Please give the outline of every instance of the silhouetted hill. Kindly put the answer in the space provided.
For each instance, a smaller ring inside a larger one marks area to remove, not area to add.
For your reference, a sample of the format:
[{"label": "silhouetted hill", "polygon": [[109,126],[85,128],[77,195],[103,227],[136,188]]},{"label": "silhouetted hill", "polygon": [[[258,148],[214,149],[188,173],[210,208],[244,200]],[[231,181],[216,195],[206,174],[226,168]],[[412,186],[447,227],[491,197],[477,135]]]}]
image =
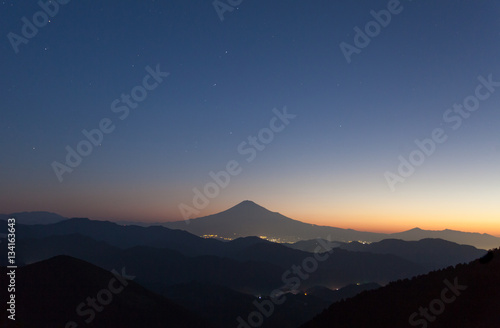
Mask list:
[{"label": "silhouetted hill", "polygon": [[156,248],[144,246],[138,246],[126,249],[122,249],[76,234],[70,235],[54,236],[38,239],[19,240],[17,247],[17,259],[26,263],[31,263],[47,259],[57,255],[67,255],[84,260],[108,270],[124,264],[137,276],[136,281],[153,290],[176,284],[194,281],[224,285],[235,290],[252,293],[257,292],[263,293],[273,289],[280,285],[283,268],[266,262],[258,261],[239,261],[228,258],[212,256],[200,256],[192,257],[184,255],[177,251],[163,248]]},{"label": "silhouetted hill", "polygon": [[429,238],[438,239],[442,239],[464,245],[471,245],[481,249],[489,249],[498,248],[500,245],[500,238],[484,233],[469,233],[451,230],[448,229],[439,231],[424,230],[417,228],[415,228],[410,230],[398,233],[394,233],[390,235],[390,238],[414,241]]},{"label": "silhouetted hill", "polygon": [[[116,277],[111,273],[84,261],[66,256],[59,256],[21,268],[16,270],[16,323],[17,327],[31,328],[43,328],[66,327],[67,322],[72,321],[79,326],[72,327],[134,328],[141,327],[203,327],[211,325],[193,313],[157,294],[151,292],[131,280]],[[15,327],[14,322],[8,319],[4,312],[0,319],[0,327]],[[8,296],[6,292],[1,292],[0,297],[1,304],[6,304]],[[119,274],[130,275],[127,267],[123,272],[121,266],[115,269]],[[7,271],[6,267],[0,267],[0,274],[5,278]],[[95,308],[87,299],[92,298],[97,300]]]},{"label": "silhouetted hill", "polygon": [[220,237],[231,238],[249,236],[264,236],[289,243],[320,238],[332,241],[346,242],[357,241],[377,242],[386,239],[392,238],[410,241],[416,241],[427,238],[439,238],[461,244],[472,245],[479,248],[486,249],[500,247],[500,238],[486,234],[470,233],[449,230],[437,231],[427,231],[416,228],[405,232],[389,234],[366,232],[304,223],[287,217],[275,212],[270,211],[250,201],[245,201],[227,210],[216,214],[190,220],[189,224],[183,221],[165,223],[164,226],[174,229],[180,229],[188,231],[196,235],[216,235]]},{"label": "silhouetted hill", "polygon": [[445,328],[454,327],[479,328],[496,328],[500,326],[500,316],[498,312],[500,305],[500,251],[497,249],[481,259],[467,264],[461,264],[407,280],[394,282],[385,287],[362,293],[353,298],[332,304],[327,310],[308,323],[301,327],[305,328],[354,328],[377,327],[385,328],[420,327]]},{"label": "silhouetted hill", "polygon": [[[194,312],[198,313],[221,328],[233,328],[239,326],[236,317],[247,318],[250,313],[257,310],[255,302],[259,303],[269,298],[262,296],[257,296],[240,293],[222,286],[192,282],[193,283],[182,284],[169,287],[162,294],[170,299]],[[332,303],[313,296],[306,297],[302,294],[298,295],[293,295],[289,293],[285,302],[275,307],[272,316],[266,319],[260,327],[265,328],[295,328],[300,324],[308,321],[328,307]]]},{"label": "silhouetted hill", "polygon": [[486,254],[485,250],[481,250],[469,245],[461,245],[440,239],[428,239],[417,241],[404,241],[396,239],[388,239],[369,244],[363,244],[355,242],[340,245],[340,248],[352,251],[358,251],[369,252],[379,254],[392,254],[411,261],[425,266],[431,269],[435,269],[442,268],[460,263],[467,263]]},{"label": "silhouetted hill", "polygon": [[423,239],[419,241],[406,241],[394,239],[388,239],[369,244],[356,242],[347,243],[337,242],[329,242],[325,240],[314,239],[314,240],[303,241],[292,244],[285,244],[291,248],[309,251],[319,250],[324,251],[326,249],[338,248],[351,251],[368,252],[378,254],[391,254],[411,261],[422,265],[431,270],[442,268],[460,263],[466,263],[471,261],[484,255],[487,251],[467,245],[461,245],[440,239]]},{"label": "silhouetted hill", "polygon": [[[325,239],[319,238],[314,238],[316,239],[304,240],[293,243],[286,243],[282,245],[292,248],[314,253],[315,252],[324,252],[334,248],[340,247],[340,245],[344,243],[339,242],[329,241]],[[328,244],[328,247],[323,246]]]},{"label": "silhouetted hill", "polygon": [[[383,284],[402,277],[410,277],[417,274],[428,272],[427,268],[425,268],[408,260],[389,254],[375,254],[364,252],[351,252],[340,249],[334,249],[328,256],[327,260],[321,263],[318,267],[303,284],[305,288],[316,285],[315,283],[333,288],[341,287],[352,283],[373,281]],[[305,258],[311,257],[311,253],[295,250],[279,244],[271,243],[257,243],[233,254],[232,258],[249,261],[264,261],[277,264],[286,269],[295,265],[299,265],[303,262]]]},{"label": "silhouetted hill", "polygon": [[9,218],[16,218],[16,223],[21,224],[29,225],[38,224],[50,224],[55,223],[69,219],[67,218],[51,212],[37,211],[39,212],[23,212],[7,214],[0,214],[0,220],[5,220],[5,221]]},{"label": "silhouetted hill", "polygon": [[138,226],[122,226],[112,222],[106,221],[97,221],[84,218],[75,218],[53,224],[41,225],[16,225],[17,233],[24,238],[41,238],[50,236],[76,234],[84,235],[99,241],[103,241],[113,246],[124,248],[128,248],[136,246],[145,246],[169,248],[183,253],[188,255],[211,254],[216,254],[223,249],[225,243],[212,239],[206,239],[198,237],[185,231],[178,230],[174,230],[159,226],[142,227]]},{"label": "silhouetted hill", "polygon": [[[286,271],[291,271],[292,266],[302,266],[305,259],[314,257],[311,253],[294,250],[278,244],[267,242],[252,244],[246,248],[239,248],[229,256],[186,256],[175,250],[138,246],[124,250],[77,234],[73,235],[53,236],[40,239],[19,239],[18,244],[17,260],[29,263],[42,260],[56,255],[63,254],[83,259],[108,270],[120,263],[125,263],[137,274],[139,282],[145,286],[154,289],[170,285],[195,281],[222,285],[241,292],[268,294],[271,290],[283,286],[283,276]],[[407,260],[392,255],[361,252],[351,252],[344,250],[335,250],[324,259],[299,285],[301,290],[317,285],[338,288],[353,283],[375,282],[385,284],[393,280],[404,278],[427,272],[425,268]],[[291,272],[286,275],[288,280],[295,279],[296,274]],[[222,243],[230,247],[230,243]]]},{"label": "silhouetted hill", "polygon": [[[161,226],[169,228],[170,232],[161,229],[160,224],[150,226],[146,230],[143,222],[132,225],[118,224],[106,221],[93,221],[86,219],[72,219],[61,222],[57,225],[40,229],[34,229],[28,236],[41,237],[58,234],[80,233],[109,243],[123,248],[141,245],[157,247],[167,247],[181,251],[185,254],[198,255],[191,252],[190,244],[182,250],[179,244],[183,244],[177,238],[184,239],[188,237],[180,232],[172,232],[172,229],[187,231],[197,236],[212,235],[231,239],[250,236],[265,236],[269,239],[275,239],[281,242],[294,242],[319,238],[343,242],[360,241],[375,242],[387,239],[398,239],[410,241],[416,241],[427,238],[442,239],[461,244],[470,245],[484,249],[490,249],[500,246],[500,238],[486,234],[470,233],[449,230],[437,231],[427,231],[416,228],[408,231],[392,234],[374,233],[310,224],[291,219],[276,212],[272,212],[250,201],[245,201],[227,210],[210,216],[190,220],[188,224],[184,221],[162,223]],[[43,220],[43,225],[48,225],[52,222],[66,219],[55,214],[49,213],[44,218],[45,212],[26,212],[19,214],[18,224],[25,222],[32,224]],[[202,243],[193,239],[194,247],[198,249],[205,249],[204,254],[216,254],[220,245],[210,238],[212,244],[203,243],[203,247],[199,247]],[[6,232],[6,225],[1,225],[0,230],[0,235]],[[115,231],[117,227],[128,227],[124,230]],[[128,238],[133,233],[138,240]],[[99,226],[93,222],[102,222]],[[110,235],[117,235],[112,239]],[[99,231],[94,230],[98,227]]]},{"label": "silhouetted hill", "polygon": [[[229,262],[219,257],[224,257],[240,262],[253,262],[260,263],[257,267],[264,270],[264,266],[277,269],[273,278],[274,283],[263,284],[264,276],[260,273],[255,273],[257,277],[262,277],[262,281],[254,281],[246,282],[251,291],[258,290],[262,292],[265,288],[276,287],[275,283],[280,280],[283,273],[293,265],[300,265],[305,258],[310,257],[310,253],[292,249],[279,244],[273,243],[253,237],[240,239],[229,242],[225,242],[197,237],[187,232],[156,226],[152,227],[122,226],[109,222],[84,219],[72,219],[58,223],[49,225],[18,226],[18,234],[23,236],[21,242],[30,238],[40,238],[48,236],[61,236],[78,233],[117,247],[159,247],[177,251],[188,256],[203,254],[216,256],[223,267],[229,266],[236,276],[245,276],[237,272]],[[304,284],[303,288],[318,285],[336,288],[352,283],[363,282],[376,282],[383,284],[393,280],[407,277],[426,272],[426,268],[407,260],[390,255],[350,252],[339,250],[331,254]],[[101,266],[106,264],[95,261],[104,251],[87,252],[85,258],[80,249],[92,248],[90,247],[75,247],[75,241],[70,238],[65,246],[57,244],[57,239],[50,239],[35,246],[26,247],[25,257],[19,257],[19,261],[34,261],[33,254],[38,253],[45,257],[38,257],[38,261],[49,256],[41,253],[54,243],[50,250],[50,256],[66,254],[87,260]],[[186,277],[194,277],[180,264],[175,264],[181,272],[186,272]],[[226,285],[236,290],[244,290],[241,284]],[[199,257],[196,265],[190,264],[200,270]],[[74,253],[64,253],[72,248]],[[226,284],[235,280],[227,278]],[[203,280],[212,283],[217,283],[213,280]],[[177,280],[170,283],[186,282]],[[169,277],[171,273],[166,273],[165,277]],[[254,272],[255,268],[248,271]]]}]

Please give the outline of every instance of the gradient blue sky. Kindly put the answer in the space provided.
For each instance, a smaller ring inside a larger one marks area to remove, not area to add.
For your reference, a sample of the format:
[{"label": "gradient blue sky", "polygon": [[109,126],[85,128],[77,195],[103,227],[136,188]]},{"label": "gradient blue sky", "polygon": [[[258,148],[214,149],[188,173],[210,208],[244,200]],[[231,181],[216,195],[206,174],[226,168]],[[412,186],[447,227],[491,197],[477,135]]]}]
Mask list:
[{"label": "gradient blue sky", "polygon": [[[70,1],[26,44],[20,45],[16,55],[7,37],[8,32],[21,33],[23,15],[30,20],[40,8],[35,1],[5,1],[0,4],[0,27],[3,37],[0,47],[1,82],[0,141],[0,212],[44,210],[70,216],[127,220],[161,221],[181,219],[179,203],[192,206],[193,188],[201,188],[211,180],[208,172],[223,170],[229,160],[237,160],[243,169],[198,216],[219,212],[247,198],[293,218],[312,223],[375,231],[399,231],[414,228],[476,231],[500,235],[500,87],[455,131],[442,119],[445,111],[474,93],[480,75],[500,82],[500,3],[483,1],[401,1],[402,11],[348,64],[338,45],[342,42],[353,44],[355,26],[362,28],[373,19],[369,11],[386,9],[388,1],[244,1],[221,21],[210,1]],[[59,183],[50,163],[65,160],[67,144],[74,148],[83,137],[81,130],[96,128],[102,118],[111,118],[116,129]],[[435,128],[442,128],[449,137],[414,173],[391,191],[383,175],[387,171],[397,172],[400,155],[407,158],[416,147],[413,140],[430,137]],[[111,102],[141,83],[147,65],[171,73],[124,121],[110,109]],[[250,164],[237,150],[239,144],[269,125],[273,108],[284,108],[297,115]]]}]

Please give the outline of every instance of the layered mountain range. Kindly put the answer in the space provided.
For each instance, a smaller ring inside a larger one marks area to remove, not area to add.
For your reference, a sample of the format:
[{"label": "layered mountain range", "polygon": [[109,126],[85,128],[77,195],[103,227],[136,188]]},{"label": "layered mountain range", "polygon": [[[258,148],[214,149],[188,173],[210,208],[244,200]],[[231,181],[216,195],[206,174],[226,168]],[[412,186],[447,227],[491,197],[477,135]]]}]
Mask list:
[{"label": "layered mountain range", "polygon": [[[417,281],[423,287],[427,280],[414,280],[432,271],[453,270],[490,253],[470,245],[462,245],[452,241],[429,237],[433,232],[423,232],[425,239],[410,241],[392,238],[371,242],[345,242],[359,232],[366,238],[377,234],[327,227],[313,226],[309,232],[302,228],[303,237],[308,233],[331,232],[325,239],[315,234],[313,239],[292,243],[277,243],[253,236],[239,237],[229,241],[201,237],[187,231],[158,225],[150,226],[129,225],[79,218],[68,219],[45,212],[37,212],[32,215],[25,213],[16,218],[16,260],[19,267],[17,277],[19,299],[24,299],[18,308],[18,327],[49,327],[62,326],[72,319],[78,326],[105,327],[117,327],[162,326],[159,322],[174,327],[202,326],[207,327],[245,327],[255,313],[262,313],[261,327],[296,327],[307,322],[328,308],[312,325],[330,323],[330,317],[340,318],[336,307],[357,294],[366,295],[364,291],[381,294],[380,299],[391,297],[378,291],[393,287],[395,281]],[[285,234],[291,236],[296,230],[309,225],[267,210],[248,200],[228,210],[209,217],[192,220],[189,225],[182,221],[183,228],[199,229],[198,234],[215,234],[222,236],[226,224],[245,229],[268,237],[281,226]],[[107,287],[118,271],[134,277],[124,292],[114,295],[115,300],[95,313],[90,323],[84,321],[90,318],[90,309],[78,306]],[[449,236],[482,244],[493,243],[496,237],[485,235],[452,232]],[[341,312],[354,311],[356,306],[377,306],[377,296],[365,303],[352,305],[351,311],[343,306]],[[52,305],[40,304],[38,295],[46,295]],[[1,256],[0,261],[3,271],[7,271],[6,256]],[[7,224],[0,224],[0,233],[7,234]],[[3,255],[7,252],[5,238],[0,245]],[[276,301],[276,290],[281,296],[282,303]],[[402,295],[400,289],[395,289],[394,295]],[[8,324],[3,316],[0,325]],[[269,223],[268,230],[264,229],[266,219]]]}]

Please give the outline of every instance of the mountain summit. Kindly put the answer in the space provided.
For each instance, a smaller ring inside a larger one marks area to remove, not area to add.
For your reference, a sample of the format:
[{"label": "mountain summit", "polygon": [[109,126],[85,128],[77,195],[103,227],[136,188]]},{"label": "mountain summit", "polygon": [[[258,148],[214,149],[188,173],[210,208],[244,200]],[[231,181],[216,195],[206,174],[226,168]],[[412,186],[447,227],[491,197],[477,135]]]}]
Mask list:
[{"label": "mountain summit", "polygon": [[275,236],[277,232],[285,230],[284,232],[290,236],[294,236],[296,228],[295,225],[304,225],[304,223],[293,220],[278,213],[270,211],[250,200],[246,200],[222,212],[204,217],[191,219],[189,226],[183,221],[165,223],[164,226],[173,229],[183,229],[197,235],[215,235],[226,238],[233,238],[249,236],[267,236],[271,235]]},{"label": "mountain summit", "polygon": [[412,241],[416,241],[426,238],[438,238],[461,244],[471,245],[484,249],[497,248],[500,244],[500,239],[491,235],[447,230],[441,231],[430,231],[417,228],[398,233],[390,234],[366,232],[327,226],[320,226],[299,221],[289,218],[277,212],[273,212],[249,200],[246,200],[222,212],[191,220],[188,226],[185,221],[170,222],[162,224],[167,228],[185,230],[198,236],[209,235],[215,235],[219,237],[233,239],[238,237],[257,236],[264,236],[268,239],[283,242],[294,242],[319,238],[326,239],[332,241],[345,242],[358,241],[375,242],[390,238]]},{"label": "mountain summit", "polygon": [[261,214],[268,213],[274,213],[250,200],[246,200],[220,213],[231,212],[233,212],[238,214],[245,213]]},{"label": "mountain summit", "polygon": [[265,236],[269,238],[284,242],[293,242],[305,239],[313,239],[319,237],[327,238],[329,236],[334,239],[342,241],[359,240],[367,240],[368,237],[374,238],[378,234],[330,227],[324,227],[301,222],[287,217],[277,212],[273,212],[249,200],[246,200],[228,209],[219,213],[191,220],[189,226],[183,221],[165,223],[164,226],[173,229],[179,229],[186,230],[197,235],[216,235],[220,237],[229,238],[252,236]]}]

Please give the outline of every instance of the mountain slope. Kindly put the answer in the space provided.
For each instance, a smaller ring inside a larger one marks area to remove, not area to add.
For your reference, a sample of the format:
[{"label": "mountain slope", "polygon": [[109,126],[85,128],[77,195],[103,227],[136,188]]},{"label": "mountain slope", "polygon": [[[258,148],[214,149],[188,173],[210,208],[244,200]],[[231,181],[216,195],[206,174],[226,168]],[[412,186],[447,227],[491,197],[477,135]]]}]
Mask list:
[{"label": "mountain slope", "polygon": [[419,264],[423,265],[432,269],[442,268],[460,263],[467,263],[486,254],[486,250],[481,250],[469,245],[461,245],[440,239],[431,239],[430,238],[417,241],[404,241],[396,239],[387,239],[379,242],[368,244],[363,244],[356,242],[341,245],[340,248],[352,251],[358,251],[369,252],[379,254],[392,254]]},{"label": "mountain slope", "polygon": [[[182,284],[173,286],[166,289],[162,294],[170,299],[194,312],[199,313],[212,322],[219,328],[233,328],[239,326],[236,318],[240,317],[246,319],[249,314],[257,310],[255,303],[260,303],[268,299],[267,297],[255,296],[236,292],[230,289],[220,286],[208,284],[195,283]],[[305,295],[301,293],[296,295],[288,294],[285,302],[275,307],[272,315],[264,321],[260,327],[265,328],[296,328],[300,323],[304,323],[308,321],[328,307],[332,303],[319,298]]]},{"label": "mountain slope", "polygon": [[38,239],[19,240],[17,247],[17,260],[27,263],[31,263],[47,259],[57,255],[66,255],[81,259],[108,270],[124,264],[137,277],[136,281],[142,285],[153,290],[176,284],[194,281],[219,284],[238,291],[251,293],[264,292],[279,286],[283,268],[266,262],[258,261],[238,261],[233,259],[211,256],[200,256],[192,257],[184,255],[177,251],[163,248],[156,248],[145,246],[137,246],[126,249],[121,249],[81,235],[74,234],[72,235],[54,236]]},{"label": "mountain slope", "polygon": [[37,211],[39,212],[25,212],[6,214],[0,214],[0,219],[5,221],[9,218],[15,218],[17,224],[24,224],[28,225],[39,224],[50,224],[59,222],[69,219],[67,218],[51,212]]},{"label": "mountain slope", "polygon": [[311,251],[317,250],[324,251],[323,245],[329,245],[325,248],[337,248],[359,252],[368,252],[378,254],[391,254],[411,261],[427,267],[429,271],[461,263],[466,263],[485,255],[487,251],[467,245],[461,245],[440,239],[432,239],[428,238],[417,241],[406,241],[395,239],[387,239],[369,244],[356,242],[347,243],[335,242],[331,242],[316,239],[312,240],[298,242],[293,244],[286,244],[289,248]]},{"label": "mountain slope", "polygon": [[410,241],[415,241],[427,238],[439,238],[461,244],[472,245],[479,248],[486,249],[500,247],[500,238],[486,234],[470,233],[449,230],[437,231],[427,231],[416,228],[405,232],[389,234],[367,232],[324,226],[320,226],[301,222],[268,210],[250,201],[245,201],[225,211],[204,217],[190,220],[188,225],[185,221],[163,223],[168,228],[185,230],[197,235],[218,235],[219,237],[232,238],[248,236],[264,236],[284,242],[291,243],[318,238],[341,242],[360,241],[375,242],[385,239],[392,238]]},{"label": "mountain slope", "polygon": [[[198,237],[185,231],[178,230],[174,230],[159,226],[142,227],[138,226],[122,226],[112,222],[106,221],[97,221],[84,218],[74,218],[68,220],[52,224],[42,225],[24,225],[20,224],[16,225],[17,234],[26,238],[40,238],[59,235],[79,234],[89,237],[98,241],[103,241],[113,246],[124,248],[128,248],[136,246],[141,246],[162,247],[177,250],[187,255],[211,254],[215,254],[224,248],[224,243],[213,239],[206,239]],[[6,224],[3,228],[6,232]]]},{"label": "mountain slope", "polygon": [[[24,224],[42,223],[49,226],[49,223],[59,221],[55,226],[36,229],[36,236],[27,231],[31,237],[40,237],[56,234],[80,233],[91,237],[97,240],[103,240],[103,235],[108,236],[106,242],[124,248],[139,245],[146,245],[156,247],[168,247],[174,249],[181,250],[177,238],[188,238],[185,233],[162,230],[159,224],[167,228],[187,231],[198,236],[211,235],[232,239],[249,236],[265,236],[270,239],[291,243],[306,240],[320,238],[342,242],[359,241],[375,242],[390,238],[411,241],[416,241],[427,238],[442,239],[461,244],[470,245],[483,249],[495,248],[500,246],[500,238],[486,234],[470,233],[449,230],[437,231],[422,230],[417,228],[400,233],[388,234],[367,232],[310,224],[291,219],[276,212],[270,211],[250,201],[245,201],[225,211],[204,217],[190,220],[188,225],[185,221],[159,223],[144,230],[145,222],[140,222],[135,225],[121,225],[106,221],[93,221],[86,219],[73,219],[60,222],[64,218],[52,213],[40,212],[32,212],[18,213],[18,224]],[[197,248],[206,250],[204,254],[215,254],[219,245],[213,240],[203,244],[203,248],[198,247],[202,242],[193,239],[192,243],[198,243]],[[120,231],[112,241],[109,237],[117,226],[129,228]],[[0,225],[0,235],[6,232],[6,225]],[[186,254],[192,254],[189,246],[181,251]],[[94,229],[97,224],[88,222],[102,222],[97,231]],[[129,238],[131,234],[135,235],[139,240]],[[168,245],[164,241],[169,239]]]},{"label": "mountain slope", "polygon": [[[149,291],[135,283],[127,270],[123,271],[118,266],[115,271],[131,278],[122,280],[109,272],[84,261],[66,256],[59,256],[21,268],[16,271],[16,322],[9,321],[4,313],[0,318],[0,326],[7,327],[41,328],[68,327],[101,327],[106,328],[167,327],[212,327],[209,323],[201,319],[197,315],[162,297]],[[4,291],[0,295],[0,303],[6,304],[8,295]],[[97,300],[96,307],[87,302],[90,296]],[[0,274],[5,278],[7,271],[6,267],[0,267]],[[78,313],[76,308],[83,304]],[[67,325],[68,321],[75,324]]]},{"label": "mountain slope", "polygon": [[[242,292],[267,294],[274,289],[282,287],[287,282],[296,281],[298,274],[293,267],[310,266],[314,256],[310,253],[290,249],[284,246],[267,242],[250,245],[246,248],[237,250],[231,257],[209,256],[186,256],[177,251],[164,248],[155,248],[144,246],[138,246],[127,249],[121,249],[90,238],[74,234],[75,235],[55,236],[38,239],[20,239],[17,246],[17,261],[30,263],[58,255],[67,255],[79,258],[109,270],[123,262],[138,276],[137,281],[149,288],[156,290],[170,285],[195,281],[221,285]],[[325,259],[317,264],[316,268],[305,275],[308,279],[301,279],[297,289],[303,290],[312,286],[321,285],[334,289],[353,283],[374,282],[385,284],[393,280],[404,278],[427,272],[425,268],[414,263],[392,255],[335,250],[330,254],[322,255]]]},{"label": "mountain slope", "polygon": [[479,260],[437,271],[421,276],[392,283],[385,287],[362,293],[351,299],[332,304],[327,310],[301,328],[354,328],[377,327],[385,328],[418,327],[446,328],[450,327],[481,328],[496,328],[500,326],[500,316],[498,312],[500,305],[500,250],[495,250]]},{"label": "mountain slope", "polygon": [[190,220],[188,225],[185,221],[169,222],[162,225],[174,229],[182,229],[197,235],[206,235],[215,234],[222,237],[231,238],[249,236],[264,236],[276,238],[282,241],[295,241],[303,239],[312,239],[318,237],[326,238],[328,236],[333,240],[347,241],[352,240],[367,240],[376,239],[378,234],[367,232],[361,232],[349,229],[343,229],[331,227],[320,226],[304,223],[284,216],[276,212],[272,212],[257,204],[251,201],[244,201],[225,211],[204,217]]},{"label": "mountain slope", "polygon": [[446,229],[445,230],[437,231],[424,230],[417,228],[415,228],[410,230],[402,232],[391,234],[390,238],[412,241],[428,238],[438,239],[443,239],[465,245],[471,245],[481,249],[492,249],[500,246],[500,238],[484,233],[483,234],[477,233],[468,233]]}]

